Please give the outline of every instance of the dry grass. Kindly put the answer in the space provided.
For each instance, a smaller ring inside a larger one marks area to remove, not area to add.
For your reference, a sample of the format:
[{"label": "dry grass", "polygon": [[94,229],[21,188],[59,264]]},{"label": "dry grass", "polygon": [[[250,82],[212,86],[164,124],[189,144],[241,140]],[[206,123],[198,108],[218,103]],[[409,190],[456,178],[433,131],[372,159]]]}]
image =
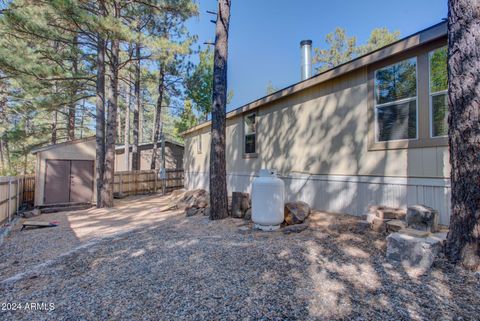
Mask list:
[{"label": "dry grass", "polygon": [[[373,232],[363,236],[349,231],[353,217],[316,212],[312,216],[309,229],[298,234],[269,233],[244,230],[245,221],[232,219],[211,222],[205,217],[186,218],[179,212],[161,212],[157,210],[167,204],[168,198],[147,197],[138,199],[123,199],[114,210],[98,210],[50,215],[45,219],[61,221],[59,228],[14,233],[5,245],[20,251],[15,260],[27,260],[13,269],[2,266],[0,291],[5,302],[53,302],[56,309],[50,312],[21,310],[6,312],[3,319],[106,320],[118,319],[129,320],[147,319],[152,320],[272,320],[333,320],[414,320],[453,319],[476,320],[480,314],[480,279],[439,260],[428,275],[415,279],[410,278],[402,269],[385,261],[385,237]],[[22,272],[47,259],[54,259],[38,269],[5,281],[15,273]],[[44,242],[52,246],[34,246],[26,251],[31,258],[24,258],[22,246],[40,244]],[[7,250],[1,249],[1,262],[11,260]],[[52,244],[59,244],[60,249],[54,249]],[[58,256],[72,250],[68,255]]]}]

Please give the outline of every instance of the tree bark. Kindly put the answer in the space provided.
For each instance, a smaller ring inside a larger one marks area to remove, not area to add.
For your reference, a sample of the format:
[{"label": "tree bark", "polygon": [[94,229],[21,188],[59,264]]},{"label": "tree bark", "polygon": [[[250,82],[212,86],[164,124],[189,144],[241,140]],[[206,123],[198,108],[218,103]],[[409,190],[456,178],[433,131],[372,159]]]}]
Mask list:
[{"label": "tree bark", "polygon": [[135,47],[137,60],[135,64],[135,75],[134,88],[135,104],[133,116],[133,134],[132,157],[132,170],[139,170],[139,154],[138,148],[140,141],[140,115],[139,115],[141,107],[140,86],[140,78],[141,74],[140,65],[140,59],[141,52],[139,43]]},{"label": "tree bark", "polygon": [[211,139],[210,166],[210,203],[211,207],[210,216],[212,220],[225,218],[228,216],[227,201],[226,166],[225,154],[226,144],[225,136],[226,126],[227,77],[228,37],[231,0],[218,0],[218,11],[216,25],[216,30],[214,60],[214,70],[213,81]]},{"label": "tree bark", "polygon": [[448,71],[449,85],[448,89],[449,111],[449,145],[451,169],[451,200],[452,212],[446,246],[446,254],[450,261],[464,265],[467,269],[480,270],[480,163],[479,159],[480,151],[480,10],[480,0],[451,0],[447,3],[449,8],[448,19]]},{"label": "tree bark", "polygon": [[57,142],[57,112],[55,109],[52,113],[52,117],[51,128],[52,131],[51,136],[51,144],[56,144]]},{"label": "tree bark", "polygon": [[[105,162],[105,41],[100,33],[98,34],[97,47],[97,62],[96,60],[97,68],[96,91],[96,189],[97,207],[103,207],[102,196],[101,190],[102,191]],[[103,1],[99,1],[99,11],[101,16],[105,16],[105,9]]]},{"label": "tree bark", "polygon": [[[119,61],[119,39],[112,39],[111,42],[110,81],[110,87],[108,100],[107,113],[106,143],[105,148],[105,167],[102,191],[102,207],[113,207],[114,168],[115,162],[115,151],[117,118],[118,100],[118,83]],[[115,13],[118,18],[120,8],[116,2],[114,4]]]},{"label": "tree bark", "polygon": [[155,122],[154,127],[153,145],[151,163],[151,169],[156,169],[156,162],[158,155],[158,144],[160,136],[160,130],[162,122],[161,111],[162,113],[162,104],[164,92],[164,81],[165,77],[163,63],[161,60],[159,63],[159,75],[158,92],[158,96],[156,106]]},{"label": "tree bark", "polygon": [[124,166],[126,171],[130,171],[130,164],[129,160],[130,152],[130,118],[131,96],[131,86],[129,83],[126,88],[127,91],[126,96],[126,105],[125,118],[125,122],[124,129],[125,127],[124,136]]},{"label": "tree bark", "polygon": [[[67,139],[71,141],[75,139],[75,129],[76,107],[76,101],[77,91],[76,82],[72,82],[72,90],[70,99],[71,99],[68,110]],[[75,78],[78,73],[78,63],[77,46],[76,44],[78,39],[76,35],[73,39],[72,52],[73,53],[72,58],[72,73]]]}]

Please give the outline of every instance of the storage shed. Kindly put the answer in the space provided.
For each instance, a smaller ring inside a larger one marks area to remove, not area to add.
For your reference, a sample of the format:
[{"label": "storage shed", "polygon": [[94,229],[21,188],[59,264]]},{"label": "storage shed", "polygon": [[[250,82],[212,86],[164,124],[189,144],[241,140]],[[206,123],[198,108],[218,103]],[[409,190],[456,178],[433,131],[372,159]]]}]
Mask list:
[{"label": "storage shed", "polygon": [[95,136],[86,138],[52,145],[35,149],[31,152],[36,155],[35,180],[35,206],[55,204],[72,203],[84,203],[95,202],[95,163],[96,151]]}]

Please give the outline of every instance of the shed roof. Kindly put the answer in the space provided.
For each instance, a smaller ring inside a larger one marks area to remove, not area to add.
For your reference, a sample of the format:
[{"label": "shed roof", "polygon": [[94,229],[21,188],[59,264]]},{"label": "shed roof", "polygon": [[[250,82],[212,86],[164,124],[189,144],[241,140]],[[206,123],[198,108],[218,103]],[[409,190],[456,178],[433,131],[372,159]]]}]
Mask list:
[{"label": "shed roof", "polygon": [[[424,44],[447,35],[447,22],[443,21],[397,41],[391,44],[359,57],[309,78],[282,89],[271,94],[258,99],[231,111],[227,113],[226,118],[231,118],[249,111],[266,105],[272,102],[314,86],[350,72],[395,55]],[[210,125],[211,121],[207,121],[180,133],[185,136],[190,133],[194,132]]]},{"label": "shed roof", "polygon": [[38,147],[31,150],[32,154],[36,154],[36,153],[44,151],[62,147],[74,144],[95,140],[95,136],[91,136],[84,138],[75,140],[62,142],[63,143],[54,144],[46,145],[48,146]]}]

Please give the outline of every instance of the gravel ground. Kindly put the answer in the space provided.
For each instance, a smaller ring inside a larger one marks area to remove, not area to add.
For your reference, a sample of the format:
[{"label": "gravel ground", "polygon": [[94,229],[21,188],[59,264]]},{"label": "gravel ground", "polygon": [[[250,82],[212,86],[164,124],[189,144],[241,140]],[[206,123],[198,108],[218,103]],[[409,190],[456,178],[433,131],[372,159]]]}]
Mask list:
[{"label": "gravel ground", "polygon": [[[78,243],[68,249],[69,253],[54,257],[48,264],[13,279],[11,273],[2,274],[0,286],[2,302],[21,303],[24,307],[15,311],[2,311],[1,320],[283,320],[478,320],[480,315],[480,277],[454,267],[441,259],[435,264],[429,274],[418,278],[410,278],[401,267],[391,265],[385,261],[385,237],[372,232],[362,236],[349,231],[352,217],[315,212],[309,222],[310,228],[300,233],[286,235],[281,232],[266,233],[246,229],[244,221],[232,219],[213,222],[204,217],[185,218],[180,212],[159,212],[155,204],[165,203],[165,199],[148,198],[148,215],[163,217],[147,225],[128,226],[103,237],[77,238]],[[52,311],[35,311],[25,309],[25,304],[32,302],[54,304]],[[144,201],[129,202],[139,212]],[[38,232],[40,244],[43,236]]]}]

